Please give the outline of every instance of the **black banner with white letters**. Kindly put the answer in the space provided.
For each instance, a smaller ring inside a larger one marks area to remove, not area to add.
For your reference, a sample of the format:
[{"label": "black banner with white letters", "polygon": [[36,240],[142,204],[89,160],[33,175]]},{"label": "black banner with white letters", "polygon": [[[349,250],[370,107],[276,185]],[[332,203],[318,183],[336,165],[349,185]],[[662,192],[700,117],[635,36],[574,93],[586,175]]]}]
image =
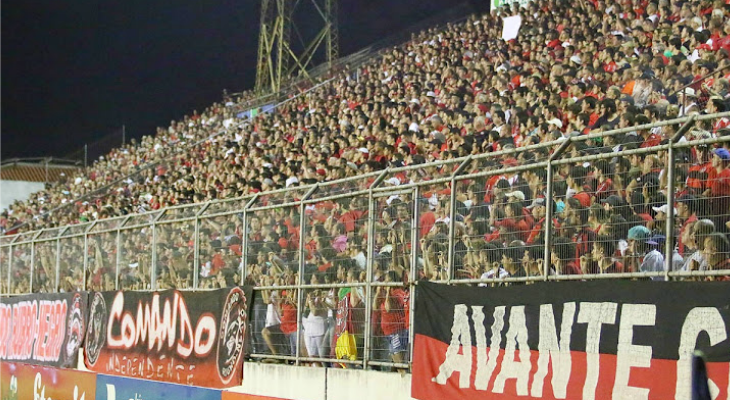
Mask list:
[{"label": "black banner with white letters", "polygon": [[155,380],[182,384],[218,388],[240,385],[242,380],[242,366],[245,347],[245,332],[252,292],[251,287],[234,287],[223,289],[196,292],[172,290],[156,292],[132,292],[122,291],[94,293],[90,300],[89,327],[85,344],[86,365],[90,370],[100,373]]},{"label": "black banner with white letters", "polygon": [[553,399],[689,399],[691,391],[691,357],[695,349],[702,350],[708,362],[709,387],[722,400],[730,396],[730,282],[661,282],[598,281],[549,283],[501,288],[457,287],[420,282],[416,289],[412,395],[416,399],[519,399],[530,398]]},{"label": "black banner with white letters", "polygon": [[86,328],[88,294],[84,292],[70,292],[72,293],[38,294],[6,298],[0,298],[0,361],[16,361],[31,364],[59,367],[75,367],[78,362],[78,352],[82,344]]}]

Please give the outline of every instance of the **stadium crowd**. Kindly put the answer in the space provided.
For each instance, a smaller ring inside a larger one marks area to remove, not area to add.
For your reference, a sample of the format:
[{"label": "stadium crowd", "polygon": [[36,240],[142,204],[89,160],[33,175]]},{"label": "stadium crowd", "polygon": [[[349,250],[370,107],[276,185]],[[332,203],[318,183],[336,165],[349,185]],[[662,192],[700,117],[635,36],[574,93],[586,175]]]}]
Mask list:
[{"label": "stadium crowd", "polygon": [[[302,217],[297,207],[271,208],[249,214],[246,228],[239,216],[215,217],[200,227],[200,288],[222,287],[241,282],[262,286],[330,283],[354,285],[349,288],[307,291],[303,339],[308,355],[331,356],[338,313],[360,347],[365,322],[363,302],[372,301],[371,326],[383,359],[403,362],[408,343],[408,290],[396,287],[376,287],[369,300],[364,287],[368,259],[373,259],[373,281],[407,283],[412,267],[418,279],[485,279],[542,275],[547,196],[553,205],[550,275],[665,271],[666,256],[675,271],[730,270],[730,141],[675,149],[676,170],[667,172],[668,151],[600,157],[604,154],[664,145],[679,130],[676,124],[602,136],[587,135],[689,115],[730,111],[730,10],[724,1],[634,0],[620,2],[540,0],[518,10],[515,6],[425,31],[349,75],[345,74],[266,113],[244,120],[236,118],[235,102],[215,104],[105,156],[82,174],[68,178],[14,206],[0,218],[5,233],[45,228],[259,193],[258,206],[285,203],[305,194],[297,191],[273,195],[272,190],[323,182],[326,194],[367,190],[374,176],[331,184],[336,180],[394,168],[444,161],[441,167],[426,165],[389,175],[383,185],[396,186],[449,176],[458,164],[448,161],[469,155],[496,154],[467,164],[466,174],[532,164],[537,167],[460,181],[456,191],[454,233],[450,239],[451,187],[440,183],[424,188],[417,197],[404,192],[377,199],[374,236],[369,238],[367,196],[309,203]],[[115,257],[119,260],[120,288],[150,289],[151,246],[157,246],[157,287],[193,287],[194,230],[189,223],[164,225],[154,240],[149,228],[130,232],[119,249],[100,233],[89,246],[88,289],[114,289]],[[269,291],[254,311],[259,352],[288,353],[296,341],[297,291]],[[596,156],[597,161],[559,163],[547,193],[547,170],[541,165],[562,140],[575,138],[564,157]],[[730,136],[730,118],[700,121],[681,141]],[[669,176],[674,176],[676,245],[672,255],[664,254]],[[517,40],[502,41],[502,16],[519,14],[523,20]],[[83,287],[83,275],[69,267],[61,276],[63,290]],[[31,263],[18,256],[11,267],[19,282]],[[111,183],[115,186],[83,201],[74,200]],[[52,272],[40,271],[36,282],[52,282]],[[304,245],[303,276],[299,276],[300,241]],[[247,277],[239,276],[245,251]],[[12,291],[28,290],[20,282]],[[71,206],[49,213],[69,201]],[[709,79],[697,79],[720,69]],[[693,279],[729,279],[718,276]]]}]

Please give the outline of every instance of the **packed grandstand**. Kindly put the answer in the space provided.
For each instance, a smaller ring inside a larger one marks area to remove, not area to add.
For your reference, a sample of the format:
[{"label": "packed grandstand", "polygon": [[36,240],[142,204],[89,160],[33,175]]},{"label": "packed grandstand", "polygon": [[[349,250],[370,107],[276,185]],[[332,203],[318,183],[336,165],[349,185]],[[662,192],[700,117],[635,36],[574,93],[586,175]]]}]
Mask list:
[{"label": "packed grandstand", "polygon": [[[617,2],[539,0],[520,8],[513,5],[414,34],[411,40],[288,99],[267,112],[238,116],[253,94],[223,100],[106,155],[76,176],[69,176],[3,212],[0,225],[5,235],[21,235],[14,245],[2,241],[3,293],[130,289],[219,288],[245,284],[263,288],[252,310],[252,355],[283,355],[336,358],[331,336],[342,299],[348,298],[350,332],[358,337],[359,358],[368,346],[371,359],[403,367],[409,360],[409,284],[421,280],[458,282],[474,286],[518,285],[542,277],[618,275],[625,278],[663,280],[675,272],[688,272],[683,280],[727,280],[730,272],[730,114],[730,40],[730,23],[726,1],[633,0]],[[518,39],[503,41],[502,16],[521,16]],[[28,242],[41,228],[36,240],[67,234],[55,241]],[[361,337],[367,332],[374,340],[365,345]],[[293,285],[314,285],[300,293]]]}]

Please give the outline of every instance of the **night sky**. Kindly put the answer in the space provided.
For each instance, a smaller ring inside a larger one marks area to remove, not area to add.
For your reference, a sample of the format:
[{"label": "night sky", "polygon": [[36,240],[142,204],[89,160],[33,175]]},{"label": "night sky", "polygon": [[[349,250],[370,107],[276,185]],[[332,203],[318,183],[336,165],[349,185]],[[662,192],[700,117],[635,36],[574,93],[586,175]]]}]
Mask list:
[{"label": "night sky", "polygon": [[[128,138],[152,134],[156,126],[168,126],[169,122],[220,100],[223,88],[233,92],[251,88],[254,84],[259,22],[259,2],[251,0],[159,1],[84,0],[77,2],[39,1],[3,1],[2,18],[2,158],[51,156],[60,157],[76,151],[126,125]],[[444,0],[340,0],[340,55],[346,55],[446,9],[452,2]]]}]

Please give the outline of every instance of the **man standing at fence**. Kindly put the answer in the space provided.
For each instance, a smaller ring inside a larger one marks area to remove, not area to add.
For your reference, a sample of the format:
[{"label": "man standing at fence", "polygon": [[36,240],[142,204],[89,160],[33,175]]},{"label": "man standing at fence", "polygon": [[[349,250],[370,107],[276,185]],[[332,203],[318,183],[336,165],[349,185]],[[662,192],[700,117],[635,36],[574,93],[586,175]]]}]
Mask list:
[{"label": "man standing at fence", "polygon": [[711,217],[715,223],[716,229],[720,231],[728,232],[730,229],[727,224],[730,219],[730,151],[724,148],[718,148],[713,151],[712,165],[715,169],[717,173],[715,177],[710,180],[711,212]]},{"label": "man standing at fence", "polygon": [[[379,287],[376,289],[375,307],[379,309],[381,314],[381,327],[388,343],[388,348],[393,362],[398,363],[402,363],[406,362],[407,351],[409,347],[408,343],[408,332],[406,328],[405,313],[406,299],[408,295],[402,288],[396,287]],[[397,272],[390,270],[385,276],[385,282],[389,283],[396,282],[402,282]]]}]

